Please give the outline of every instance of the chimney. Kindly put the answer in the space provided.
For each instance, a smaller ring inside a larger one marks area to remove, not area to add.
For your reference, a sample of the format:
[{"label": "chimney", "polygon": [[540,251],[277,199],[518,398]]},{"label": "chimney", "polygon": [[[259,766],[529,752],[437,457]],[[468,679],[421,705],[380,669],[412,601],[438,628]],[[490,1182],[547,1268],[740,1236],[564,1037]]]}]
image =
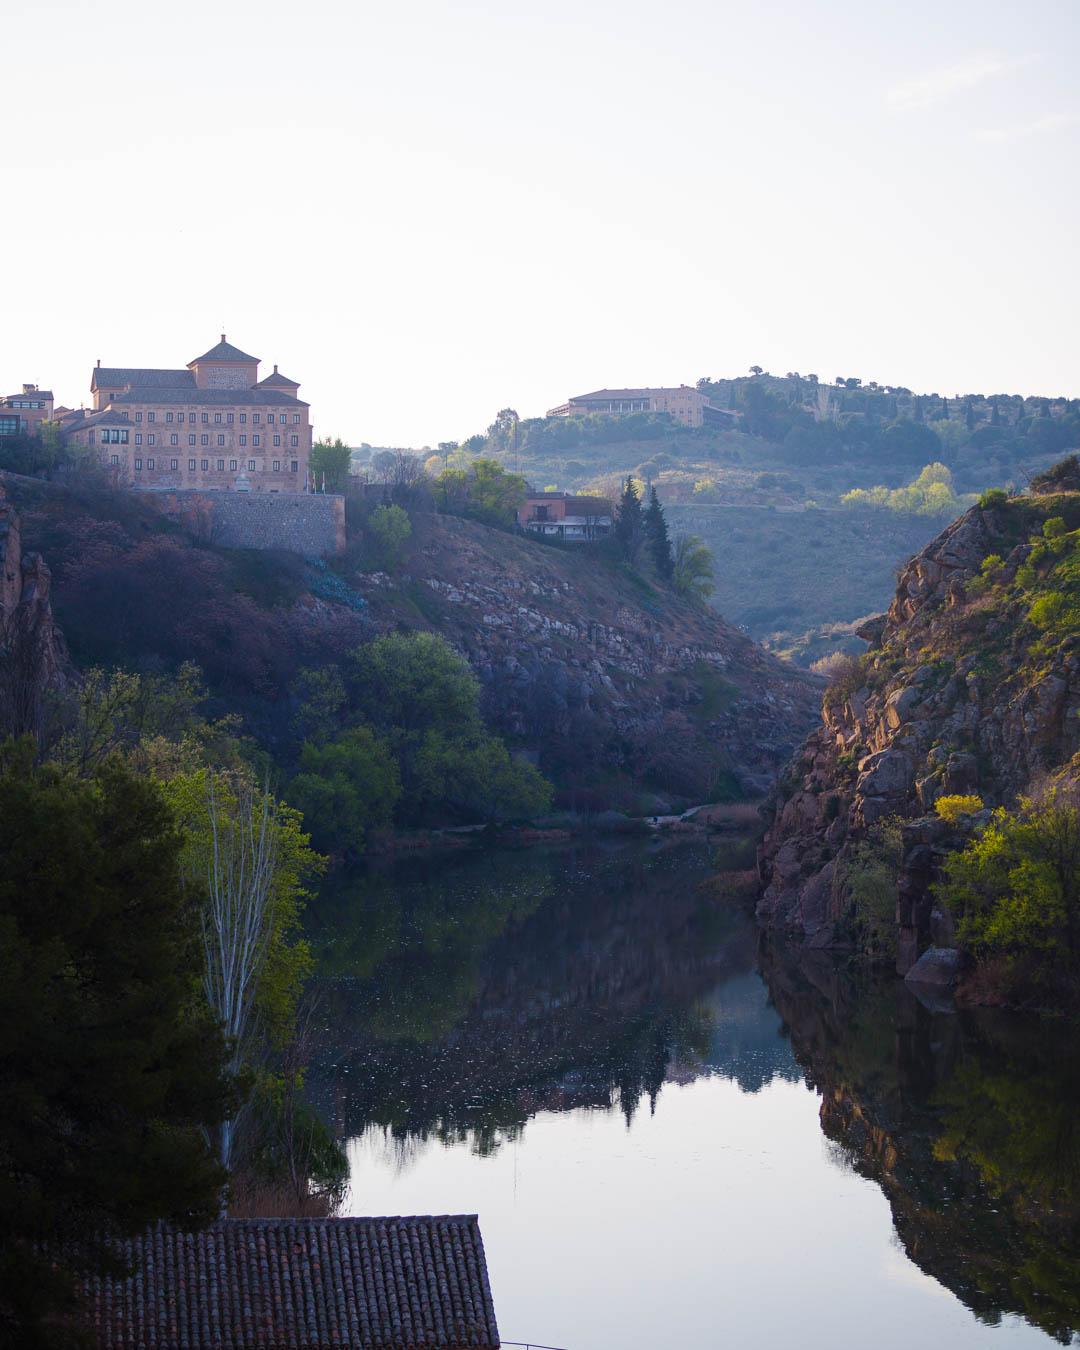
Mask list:
[{"label": "chimney", "polygon": [[101,364],[100,358],[98,358],[96,362],[97,369],[98,368],[100,368]]},{"label": "chimney", "polygon": [[23,394],[29,394],[37,392],[38,388],[37,384],[23,383],[22,388]]},{"label": "chimney", "polygon": [[276,375],[278,372],[278,365],[276,362],[273,367],[273,373]]},{"label": "chimney", "polygon": [[224,344],[226,343],[226,337],[225,333],[221,333],[221,343]]}]

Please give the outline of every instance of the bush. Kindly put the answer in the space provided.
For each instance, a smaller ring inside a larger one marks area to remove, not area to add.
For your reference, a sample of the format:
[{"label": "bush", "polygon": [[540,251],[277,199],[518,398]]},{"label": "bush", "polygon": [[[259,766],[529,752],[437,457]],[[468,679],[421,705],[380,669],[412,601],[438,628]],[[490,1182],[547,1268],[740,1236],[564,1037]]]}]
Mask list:
[{"label": "bush", "polygon": [[985,491],[978,497],[978,504],[980,509],[987,510],[994,509],[1006,505],[1008,498],[1007,494],[1002,488],[993,488]]},{"label": "bush", "polygon": [[940,797],[935,803],[935,811],[940,818],[951,824],[957,823],[961,816],[972,814],[984,808],[984,803],[978,795],[953,794]]},{"label": "bush", "polygon": [[372,514],[367,524],[373,558],[378,565],[389,571],[393,571],[399,562],[404,546],[412,534],[412,526],[407,512],[399,505],[379,505]]},{"label": "bush", "polygon": [[902,853],[901,830],[899,820],[889,819],[871,828],[865,840],[855,845],[840,872],[840,879],[850,902],[850,914],[854,936],[860,950],[868,956],[889,960],[896,955],[896,888]]}]

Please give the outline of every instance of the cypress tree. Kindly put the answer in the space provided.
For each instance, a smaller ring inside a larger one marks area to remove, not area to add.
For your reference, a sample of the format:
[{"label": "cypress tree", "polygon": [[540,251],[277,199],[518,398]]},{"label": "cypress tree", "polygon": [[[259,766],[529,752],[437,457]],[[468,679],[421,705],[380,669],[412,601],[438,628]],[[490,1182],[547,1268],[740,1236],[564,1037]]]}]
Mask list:
[{"label": "cypress tree", "polygon": [[644,530],[657,574],[665,581],[671,580],[674,569],[674,559],[665,516],[659,501],[655,487],[651,487],[648,507],[643,518]]},{"label": "cypress tree", "polygon": [[643,542],[643,514],[640,499],[630,476],[627,476],[618,509],[614,533],[625,558],[632,563],[636,562]]}]

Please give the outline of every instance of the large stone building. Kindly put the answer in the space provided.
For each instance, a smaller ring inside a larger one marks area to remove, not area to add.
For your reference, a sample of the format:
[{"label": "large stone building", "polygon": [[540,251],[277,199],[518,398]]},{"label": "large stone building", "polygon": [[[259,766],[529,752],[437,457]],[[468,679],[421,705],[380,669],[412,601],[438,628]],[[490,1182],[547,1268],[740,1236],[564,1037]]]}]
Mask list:
[{"label": "large stone building", "polygon": [[277,365],[270,376],[258,379],[259,360],[228,343],[223,333],[219,343],[181,369],[114,368],[97,365],[91,377],[92,409],[64,414],[58,423],[66,439],[96,453],[125,482],[143,489],[191,488],[301,493],[309,488],[308,469],[312,438],[308,405],[297,397],[299,384],[279,373]]},{"label": "large stone building", "polygon": [[595,414],[622,416],[638,413],[667,413],[676,422],[691,427],[699,427],[707,423],[729,425],[736,421],[736,413],[712,407],[707,396],[692,386],[681,385],[676,387],[604,389],[573,397],[564,404],[548,410],[548,417],[568,417]]}]

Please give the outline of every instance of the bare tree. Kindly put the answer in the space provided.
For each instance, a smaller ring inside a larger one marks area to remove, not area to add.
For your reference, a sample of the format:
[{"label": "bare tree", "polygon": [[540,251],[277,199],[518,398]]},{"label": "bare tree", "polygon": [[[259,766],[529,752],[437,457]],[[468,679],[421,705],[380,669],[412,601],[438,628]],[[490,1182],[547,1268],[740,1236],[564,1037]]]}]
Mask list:
[{"label": "bare tree", "polygon": [[[237,1074],[246,1056],[256,1025],[256,998],[272,935],[272,899],[278,859],[275,804],[268,790],[257,791],[246,776],[236,776],[224,784],[212,771],[207,774],[207,808],[210,834],[206,865],[207,898],[202,913],[202,933],[205,957],[204,988],[209,1005],[220,1021],[231,1047],[230,1069]],[[220,1153],[222,1164],[229,1167],[237,1122],[235,1117],[222,1125]]]}]

